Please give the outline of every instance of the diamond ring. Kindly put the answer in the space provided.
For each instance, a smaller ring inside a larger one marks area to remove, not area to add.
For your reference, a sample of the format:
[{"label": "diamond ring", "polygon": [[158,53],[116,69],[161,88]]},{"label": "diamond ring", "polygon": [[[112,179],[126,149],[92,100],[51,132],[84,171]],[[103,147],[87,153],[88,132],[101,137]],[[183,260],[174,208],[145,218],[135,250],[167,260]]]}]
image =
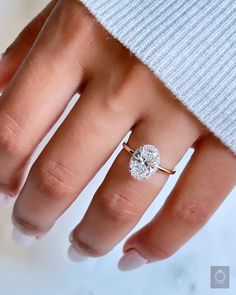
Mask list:
[{"label": "diamond ring", "polygon": [[124,149],[130,153],[132,155],[129,164],[129,170],[132,177],[137,180],[143,180],[148,178],[158,171],[158,170],[164,173],[169,174],[173,174],[177,171],[171,170],[160,166],[160,153],[159,151],[154,145],[148,144],[143,145],[134,151],[124,142],[123,145]]}]

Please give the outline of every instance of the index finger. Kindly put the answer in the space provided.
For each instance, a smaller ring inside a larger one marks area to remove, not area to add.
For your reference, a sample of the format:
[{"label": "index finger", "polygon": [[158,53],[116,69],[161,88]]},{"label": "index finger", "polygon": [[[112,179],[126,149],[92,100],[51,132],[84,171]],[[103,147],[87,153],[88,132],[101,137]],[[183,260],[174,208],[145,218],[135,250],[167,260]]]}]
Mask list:
[{"label": "index finger", "polygon": [[[53,11],[36,42],[27,57],[21,65],[16,74],[0,98],[0,166],[5,168],[0,170],[0,190],[12,195],[16,195],[22,182],[23,173],[30,157],[37,146],[57,120],[64,110],[71,98],[83,81],[85,77],[78,58],[75,62],[74,56],[78,49],[73,47],[74,53],[71,49],[64,57],[64,47],[60,46],[61,40],[69,26],[78,26],[78,21],[77,17],[71,18],[70,24],[65,25],[60,23],[60,15],[67,12],[62,11],[61,7],[56,7],[57,9]],[[76,33],[70,41],[75,43]],[[55,32],[61,37],[55,39]],[[60,84],[60,91],[57,89]],[[70,46],[69,41],[66,46]],[[80,31],[78,27],[78,35]]]}]

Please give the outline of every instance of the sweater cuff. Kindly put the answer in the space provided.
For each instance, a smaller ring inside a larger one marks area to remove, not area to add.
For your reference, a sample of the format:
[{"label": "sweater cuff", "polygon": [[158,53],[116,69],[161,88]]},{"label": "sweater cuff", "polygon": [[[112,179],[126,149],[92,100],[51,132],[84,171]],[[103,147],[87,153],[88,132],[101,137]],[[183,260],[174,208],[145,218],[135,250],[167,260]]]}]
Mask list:
[{"label": "sweater cuff", "polygon": [[236,0],[180,0],[176,1],[168,0],[80,0],[113,37],[117,39],[150,68],[172,93],[217,137],[236,154],[236,45],[235,41],[236,31]]}]

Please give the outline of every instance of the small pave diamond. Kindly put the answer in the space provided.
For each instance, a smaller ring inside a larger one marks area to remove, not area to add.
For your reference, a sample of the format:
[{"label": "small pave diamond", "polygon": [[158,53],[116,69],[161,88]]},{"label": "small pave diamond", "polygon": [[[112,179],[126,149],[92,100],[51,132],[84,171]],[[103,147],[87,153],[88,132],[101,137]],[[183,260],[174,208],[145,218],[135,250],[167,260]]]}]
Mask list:
[{"label": "small pave diamond", "polygon": [[131,175],[134,179],[141,180],[147,179],[148,178],[156,172],[157,172],[159,164],[160,164],[160,154],[157,148],[153,145],[151,145],[147,144],[142,146],[135,151],[134,152],[130,160],[129,164],[129,168]]}]

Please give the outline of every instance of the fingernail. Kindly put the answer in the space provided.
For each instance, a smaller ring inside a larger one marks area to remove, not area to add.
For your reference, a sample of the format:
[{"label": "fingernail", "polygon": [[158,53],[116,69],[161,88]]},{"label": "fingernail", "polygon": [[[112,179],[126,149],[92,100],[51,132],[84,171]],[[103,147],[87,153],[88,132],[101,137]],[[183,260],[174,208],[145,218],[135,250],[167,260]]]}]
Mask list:
[{"label": "fingernail", "polygon": [[82,250],[76,249],[75,248],[73,245],[70,245],[68,249],[68,255],[69,259],[75,262],[80,262],[88,260],[91,257],[86,256],[83,252]]},{"label": "fingernail", "polygon": [[136,269],[142,266],[148,262],[147,259],[146,259],[142,256],[134,249],[133,249],[124,254],[124,255],[120,260],[118,264],[118,268],[122,271],[128,271]]},{"label": "fingernail", "polygon": [[5,55],[5,53],[0,53],[0,63],[2,61]]},{"label": "fingernail", "polygon": [[8,204],[11,198],[10,195],[6,194],[7,193],[0,192],[0,207],[2,207]]},{"label": "fingernail", "polygon": [[16,244],[23,246],[29,246],[33,244],[33,243],[36,239],[36,237],[35,236],[31,236],[24,233],[17,228],[15,226],[12,233],[12,237]]},{"label": "fingernail", "polygon": [[73,239],[73,231],[71,231],[69,235],[69,241],[72,245]]}]

